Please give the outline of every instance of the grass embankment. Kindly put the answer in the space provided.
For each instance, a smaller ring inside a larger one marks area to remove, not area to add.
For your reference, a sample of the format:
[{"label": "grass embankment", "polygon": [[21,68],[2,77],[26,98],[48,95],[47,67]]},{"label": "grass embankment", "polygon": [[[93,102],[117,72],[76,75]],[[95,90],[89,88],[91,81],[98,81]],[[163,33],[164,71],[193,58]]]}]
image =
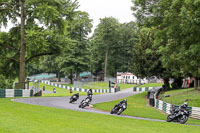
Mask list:
[{"label": "grass embankment", "polygon": [[[92,82],[84,84],[82,88],[87,89],[109,89],[109,83],[107,82]],[[118,84],[116,85],[120,86],[120,90],[121,90],[134,87],[137,85],[133,84]],[[62,84],[68,86],[74,86],[71,84]]]},{"label": "grass embankment", "polygon": [[[165,101],[172,104],[180,105],[184,103],[185,101],[186,100],[189,106],[198,107],[200,107],[200,91],[194,89],[194,88],[191,88],[187,89],[181,89],[168,91],[161,95],[160,96],[161,100]],[[168,95],[167,94],[171,96],[169,97],[164,97],[164,95]]]},{"label": "grass embankment", "polygon": [[151,133],[167,133],[171,132],[192,133],[197,133],[200,131],[200,127],[185,125],[169,123],[158,122],[154,122],[142,120],[138,120],[118,117],[92,113],[74,111],[70,110],[63,109],[59,109],[48,107],[34,105],[30,105],[21,103],[13,102],[8,98],[1,98],[0,101],[0,133],[67,133],[122,133],[129,132],[142,133],[146,132]]},{"label": "grass embankment", "polygon": [[[128,102],[127,109],[122,113],[125,115],[135,116],[139,117],[150,118],[155,119],[166,120],[167,114],[162,113],[156,109],[152,107],[150,107],[147,103],[146,96],[146,92],[143,93],[129,97],[127,99],[127,104]],[[117,100],[115,101],[102,103],[96,104],[94,106],[95,108],[100,109],[106,111],[110,111],[114,106],[116,104],[122,100]],[[189,119],[187,123],[195,124],[199,124],[200,126],[200,120]]]},{"label": "grass embankment", "polygon": [[[53,86],[42,83],[40,83],[40,88],[42,89],[44,85],[45,87],[45,91],[48,91],[53,92],[53,88],[56,88],[56,93],[47,93],[43,92],[43,96],[49,97],[52,96],[56,96],[54,97],[59,96],[70,96],[76,93],[79,93],[79,95],[88,95],[86,94],[88,93],[84,92],[73,91],[73,93],[70,93],[70,91],[66,89]],[[31,83],[30,85],[32,85]]]},{"label": "grass embankment", "polygon": [[162,83],[147,83],[138,87],[155,87],[162,86],[164,84]]},{"label": "grass embankment", "polygon": [[[128,97],[127,100],[128,105],[127,106],[127,110],[123,112],[123,114],[133,116],[135,116],[147,118],[162,119],[164,120],[166,117],[166,115],[159,113],[159,111],[147,105],[147,102],[145,97],[146,95],[146,93],[140,93],[142,94],[138,94],[134,96]],[[117,100],[115,101],[103,103],[97,104],[96,103],[94,107],[102,110],[109,111],[114,107],[114,105],[121,101],[122,100]]]},{"label": "grass embankment", "polygon": [[128,88],[132,88],[138,86],[135,84],[117,84],[120,86],[120,90],[127,89]]}]

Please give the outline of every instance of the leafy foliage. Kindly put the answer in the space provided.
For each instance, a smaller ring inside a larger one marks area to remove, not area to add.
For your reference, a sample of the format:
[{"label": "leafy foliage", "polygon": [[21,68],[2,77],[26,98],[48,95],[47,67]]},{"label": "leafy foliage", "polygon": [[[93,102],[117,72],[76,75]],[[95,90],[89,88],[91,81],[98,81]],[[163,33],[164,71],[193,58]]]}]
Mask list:
[{"label": "leafy foliage", "polygon": [[131,63],[131,59],[133,54],[133,48],[134,44],[138,41],[137,38],[138,38],[136,32],[136,26],[134,22],[124,23],[126,24],[120,24],[115,18],[109,17],[111,18],[105,18],[101,19],[100,23],[95,30],[94,34],[91,39],[90,44],[92,56],[91,54],[91,65],[90,67],[93,73],[96,73],[102,70],[104,70],[105,74],[104,76],[115,76],[117,72],[121,71],[125,72],[130,70]]},{"label": "leafy foliage", "polygon": [[[154,29],[154,32],[152,46],[148,52],[149,52],[156,48],[155,53],[160,55],[155,62],[151,62],[153,67],[158,59],[161,63],[160,68],[166,69],[167,73],[160,72],[159,74],[163,75],[167,75],[167,76],[172,78],[187,77],[189,76],[194,77],[199,77],[200,72],[199,68],[200,68],[199,58],[200,59],[198,52],[200,52],[199,45],[200,47],[199,40],[199,27],[200,19],[199,21],[200,16],[198,15],[200,10],[200,4],[199,0],[154,0],[150,1],[142,0],[134,0],[133,2],[135,6],[132,8],[137,19],[137,23],[141,30],[142,29],[147,28]],[[138,73],[142,73],[142,68],[137,68],[141,71]],[[148,38],[144,43],[148,43]],[[140,64],[137,61],[136,64]],[[155,71],[158,68],[154,68]]]},{"label": "leafy foliage", "polygon": [[[0,67],[4,68],[9,66],[9,73],[3,73],[7,76],[11,75],[15,77],[19,74],[19,69],[21,76],[18,77],[23,80],[25,75],[21,74],[22,72],[26,72],[25,68],[21,67],[22,63],[27,63],[31,61],[35,61],[34,59],[38,60],[40,56],[57,54],[61,52],[62,48],[68,44],[68,37],[66,36],[68,33],[67,27],[73,17],[75,11],[78,7],[77,1],[65,0],[57,0],[53,1],[47,0],[25,0],[27,1],[22,0],[18,1],[12,0],[0,0],[0,26],[6,26],[10,20],[14,26],[8,33],[0,33],[0,46],[2,51],[1,55],[2,63]],[[21,8],[24,7],[24,14],[23,16]],[[23,19],[25,24],[24,29],[22,25]],[[25,37],[22,36],[23,30],[25,31]],[[15,66],[20,64],[20,68]]]},{"label": "leafy foliage", "polygon": [[13,84],[13,80],[7,79],[5,76],[1,75],[0,76],[0,89],[3,89],[1,88],[6,89],[10,89],[14,86],[12,86]]}]

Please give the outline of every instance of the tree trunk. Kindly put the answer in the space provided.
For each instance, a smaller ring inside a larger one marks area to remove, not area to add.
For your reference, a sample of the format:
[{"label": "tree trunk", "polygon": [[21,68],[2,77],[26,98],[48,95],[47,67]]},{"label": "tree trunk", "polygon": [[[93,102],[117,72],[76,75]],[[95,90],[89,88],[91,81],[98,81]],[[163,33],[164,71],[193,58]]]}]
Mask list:
[{"label": "tree trunk", "polygon": [[199,78],[195,78],[194,81],[194,88],[196,89],[200,89],[200,82]]},{"label": "tree trunk", "polygon": [[70,73],[70,77],[69,75],[70,80],[70,84],[73,84],[73,71],[71,69]]},{"label": "tree trunk", "polygon": [[197,80],[198,79],[194,78],[194,88],[197,89]]},{"label": "tree trunk", "polygon": [[108,58],[109,48],[106,48],[105,62],[104,71],[104,81],[106,81],[107,73],[107,66]]},{"label": "tree trunk", "polygon": [[57,74],[58,82],[61,82],[60,70],[59,72],[58,70]]},{"label": "tree trunk", "polygon": [[169,80],[170,79],[166,78],[164,80],[164,84],[163,88],[164,86],[164,91],[169,90],[170,90],[170,87]]},{"label": "tree trunk", "polygon": [[80,73],[77,69],[76,71],[76,81],[79,81],[79,75]]},{"label": "tree trunk", "polygon": [[24,29],[25,22],[24,17],[24,0],[21,0],[21,38],[20,53],[20,61],[19,76],[19,81],[20,83],[24,83],[25,81],[25,72],[26,74],[25,65],[25,48],[24,33],[25,32]]},{"label": "tree trunk", "polygon": [[183,78],[179,77],[177,78],[175,78],[173,83],[170,85],[172,85],[172,89],[177,89],[182,88],[183,80]]}]

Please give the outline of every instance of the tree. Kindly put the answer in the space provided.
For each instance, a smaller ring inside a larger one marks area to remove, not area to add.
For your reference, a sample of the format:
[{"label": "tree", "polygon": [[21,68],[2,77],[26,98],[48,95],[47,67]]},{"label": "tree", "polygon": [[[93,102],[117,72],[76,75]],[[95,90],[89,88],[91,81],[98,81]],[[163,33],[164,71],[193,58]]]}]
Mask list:
[{"label": "tree", "polygon": [[91,31],[92,26],[91,22],[93,21],[89,18],[89,14],[85,12],[77,11],[72,20],[72,22],[70,26],[69,27],[69,38],[71,39],[71,43],[64,50],[60,58],[61,58],[60,63],[59,61],[59,66],[61,69],[61,71],[65,73],[70,75],[71,83],[73,83],[73,74],[75,71],[76,75],[76,80],[79,80],[79,75],[81,71],[88,70],[89,59],[88,42],[88,35]]},{"label": "tree", "polygon": [[[19,67],[19,82],[22,82],[21,83],[25,81],[25,72],[26,74],[25,66],[26,62],[30,59],[44,55],[53,54],[51,53],[36,53],[27,59],[26,57],[27,55],[26,50],[28,45],[30,45],[26,42],[25,33],[27,37],[27,33],[28,29],[30,30],[29,35],[31,34],[33,29],[32,28],[33,26],[40,29],[49,29],[57,33],[63,33],[65,29],[66,21],[66,20],[70,20],[72,16],[75,9],[77,9],[77,1],[72,2],[71,0],[58,0],[54,1],[44,0],[18,0],[20,1],[12,0],[1,0],[0,3],[0,22],[6,27],[9,19],[14,25],[18,25],[20,28],[20,46],[17,47],[20,48],[19,56],[20,54]],[[39,24],[43,25],[46,28],[39,28]],[[38,33],[42,31],[41,30],[37,30]],[[46,44],[42,46],[45,47]],[[41,45],[40,43],[37,45]]]},{"label": "tree", "polygon": [[[107,70],[109,54],[111,54],[113,50],[114,51],[116,47],[115,46],[119,44],[119,40],[118,38],[120,37],[119,33],[120,25],[118,21],[114,18],[111,17],[107,18],[100,19],[100,23],[96,29],[92,39],[92,45],[95,45],[93,48],[94,55],[96,51],[98,54],[99,55],[105,55],[103,56],[104,60],[104,80],[106,79],[107,75]],[[102,61],[102,56],[100,56],[100,57]]]},{"label": "tree", "polygon": [[168,89],[170,88],[169,83],[169,79],[171,75],[170,76],[169,70],[163,67],[161,59],[161,55],[157,52],[159,48],[158,47],[154,45],[155,37],[155,29],[148,28],[144,28],[140,30],[139,35],[139,43],[138,43],[134,45],[133,60],[133,72],[140,77],[145,78],[143,77],[148,77],[155,76],[160,77],[164,79],[165,88]]},{"label": "tree", "polygon": [[196,53],[199,52],[199,34],[198,28],[199,18],[198,13],[200,8],[199,7],[200,2],[197,0],[190,1],[184,0],[186,1],[174,0],[155,0],[151,1],[139,0],[134,0],[134,5],[133,10],[137,19],[138,24],[140,27],[151,28],[156,29],[154,35],[154,45],[158,47],[157,53],[161,54],[161,61],[164,68],[169,70],[172,78],[189,77],[187,76],[199,78],[199,54]]},{"label": "tree", "polygon": [[56,77],[58,78],[58,82],[62,81],[61,80],[61,73],[60,69],[61,69],[59,66],[59,62],[63,60],[61,59],[59,54],[54,54],[56,55],[51,55],[42,57],[42,59],[40,59],[40,63],[41,62],[39,67],[38,67],[39,69],[48,73],[56,73]]},{"label": "tree", "polygon": [[115,49],[114,55],[115,55],[111,65],[115,66],[115,75],[118,72],[129,72],[133,70],[131,69],[133,54],[134,54],[133,49],[135,44],[138,43],[138,38],[136,24],[135,22],[128,22],[130,23],[125,23],[120,25],[120,36],[122,36],[117,38],[121,39],[119,41],[119,47],[118,45]]},{"label": "tree", "polygon": [[[198,27],[199,27],[198,23],[200,22],[199,20],[200,16],[196,15],[200,9],[199,6],[200,2],[196,0],[192,1],[173,1],[170,5],[165,16],[164,23],[168,23],[169,24],[165,26],[166,30],[167,40],[167,45],[164,47],[160,47],[160,50],[163,54],[163,64],[167,67],[171,67],[173,75],[177,77],[179,74],[183,77],[195,77],[195,79],[199,79],[200,77],[200,65],[199,61],[200,57],[198,53],[199,51],[200,53],[199,45],[200,47],[199,40],[199,32]],[[164,39],[160,37],[159,36],[158,40]]]},{"label": "tree", "polygon": [[101,20],[101,22],[95,30],[94,34],[91,39],[90,42],[90,47],[92,55],[91,56],[91,63],[90,67],[91,71],[95,74],[103,70],[107,73],[105,74],[104,72],[104,76],[116,76],[117,72],[124,72],[131,71],[132,58],[133,54],[133,49],[134,45],[138,42],[137,30],[136,25],[134,22],[132,22],[121,24],[114,18],[110,17],[112,18],[105,18]]}]

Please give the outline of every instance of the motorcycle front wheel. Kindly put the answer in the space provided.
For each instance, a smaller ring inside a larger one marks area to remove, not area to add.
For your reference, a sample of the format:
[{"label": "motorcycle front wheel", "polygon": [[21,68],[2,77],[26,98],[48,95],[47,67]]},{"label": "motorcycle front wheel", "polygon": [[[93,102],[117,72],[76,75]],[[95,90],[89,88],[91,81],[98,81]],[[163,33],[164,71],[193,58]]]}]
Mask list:
[{"label": "motorcycle front wheel", "polygon": [[167,122],[171,122],[173,119],[170,117],[173,115],[169,114],[166,120]]},{"label": "motorcycle front wheel", "polygon": [[113,108],[110,113],[113,114],[114,114],[115,110],[114,108]]},{"label": "motorcycle front wheel", "polygon": [[187,122],[188,118],[188,116],[184,115],[179,119],[179,121],[182,125],[183,124]]}]

